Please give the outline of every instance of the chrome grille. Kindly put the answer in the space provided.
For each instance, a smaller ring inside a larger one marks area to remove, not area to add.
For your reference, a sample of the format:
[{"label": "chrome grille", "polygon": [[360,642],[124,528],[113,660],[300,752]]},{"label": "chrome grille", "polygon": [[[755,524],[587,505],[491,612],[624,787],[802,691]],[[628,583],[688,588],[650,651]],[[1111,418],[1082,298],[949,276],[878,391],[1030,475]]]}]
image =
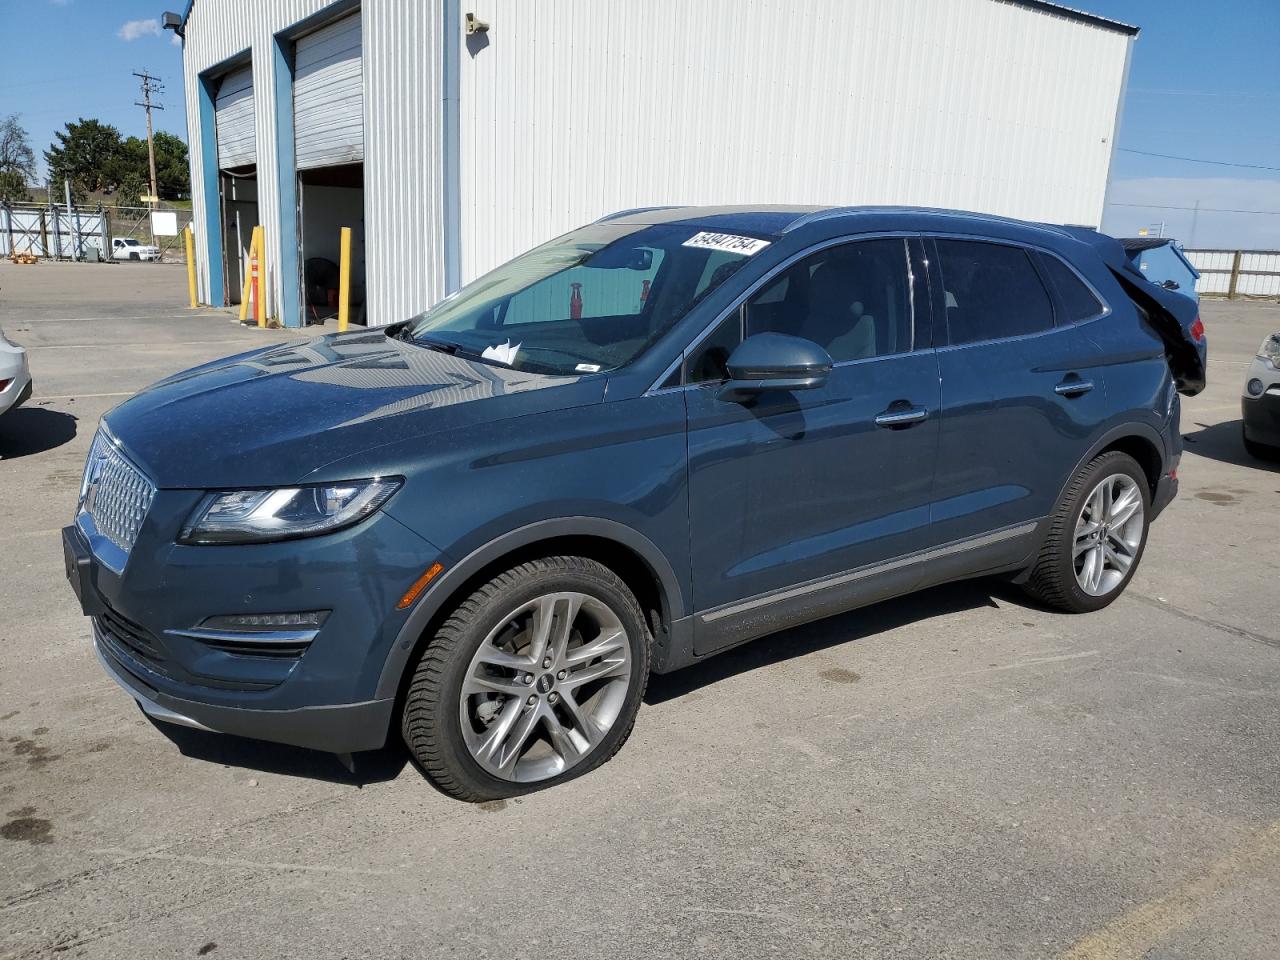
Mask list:
[{"label": "chrome grille", "polygon": [[85,469],[81,508],[92,520],[98,534],[108,540],[127,555],[132,548],[155,494],[155,489],[149,480],[122,455],[109,437],[100,429],[94,440]]}]

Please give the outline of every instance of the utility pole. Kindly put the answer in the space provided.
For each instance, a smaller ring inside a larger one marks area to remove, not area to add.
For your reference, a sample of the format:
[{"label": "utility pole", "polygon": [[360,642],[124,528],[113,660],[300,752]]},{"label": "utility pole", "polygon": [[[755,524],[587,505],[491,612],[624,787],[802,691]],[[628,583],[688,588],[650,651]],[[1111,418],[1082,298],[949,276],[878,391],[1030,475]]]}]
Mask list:
[{"label": "utility pole", "polygon": [[164,110],[163,106],[152,102],[152,97],[162,92],[163,88],[159,77],[151,76],[145,69],[142,73],[134,72],[134,76],[140,78],[143,101],[136,101],[135,105],[145,107],[147,122],[147,139],[149,159],[150,185],[149,206],[154,207],[158,199],[158,189],[153,136],[152,110]]}]

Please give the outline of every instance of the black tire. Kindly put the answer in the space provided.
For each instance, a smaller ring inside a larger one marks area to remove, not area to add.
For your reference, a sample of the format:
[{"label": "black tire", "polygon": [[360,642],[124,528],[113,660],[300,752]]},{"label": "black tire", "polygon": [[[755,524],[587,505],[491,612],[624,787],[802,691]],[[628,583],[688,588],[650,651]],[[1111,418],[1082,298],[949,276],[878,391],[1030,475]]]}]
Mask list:
[{"label": "black tire", "polygon": [[[1137,462],[1126,453],[1111,450],[1100,455],[1084,466],[1072,480],[1051,518],[1049,529],[1024,588],[1028,594],[1045,605],[1067,612],[1084,613],[1103,609],[1121,595],[1139,566],[1146,545],[1150,521],[1151,492],[1148,478]],[[1081,513],[1085,500],[1104,479],[1115,474],[1124,474],[1134,481],[1142,496],[1143,518],[1140,543],[1129,568],[1118,585],[1104,595],[1096,596],[1085,591],[1077,580],[1073,554],[1077,516]]]},{"label": "black tire", "polygon": [[[556,556],[527,561],[495,576],[459,603],[425,647],[409,681],[401,717],[402,738],[421,767],[440,790],[460,800],[478,802],[522,795],[574,779],[599,767],[617,753],[632,731],[649,675],[651,636],[639,604],[624,582],[603,564],[582,557]],[[474,655],[491,631],[522,605],[542,595],[562,591],[583,592],[607,605],[624,627],[629,642],[631,671],[629,685],[620,713],[592,752],[556,777],[525,783],[502,779],[483,769],[470,753],[463,738],[459,713],[462,685]]]},{"label": "black tire", "polygon": [[1280,462],[1280,447],[1259,443],[1248,438],[1242,426],[1242,439],[1245,450],[1252,458],[1270,462]]},{"label": "black tire", "polygon": [[129,259],[132,261],[140,261],[140,255],[136,253],[131,253]]}]

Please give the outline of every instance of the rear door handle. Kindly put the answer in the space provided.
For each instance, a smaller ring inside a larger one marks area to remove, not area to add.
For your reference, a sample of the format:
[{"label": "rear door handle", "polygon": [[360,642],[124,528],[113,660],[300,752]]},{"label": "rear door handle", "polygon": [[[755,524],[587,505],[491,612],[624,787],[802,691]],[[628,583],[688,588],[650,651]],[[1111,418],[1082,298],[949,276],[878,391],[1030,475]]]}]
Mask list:
[{"label": "rear door handle", "polygon": [[1055,393],[1062,396],[1071,397],[1079,396],[1091,391],[1094,387],[1094,381],[1075,378],[1073,379],[1066,379],[1056,385],[1054,388]]},{"label": "rear door handle", "polygon": [[889,409],[876,416],[874,421],[876,426],[891,429],[908,427],[926,420],[929,412],[923,406],[899,409]]}]

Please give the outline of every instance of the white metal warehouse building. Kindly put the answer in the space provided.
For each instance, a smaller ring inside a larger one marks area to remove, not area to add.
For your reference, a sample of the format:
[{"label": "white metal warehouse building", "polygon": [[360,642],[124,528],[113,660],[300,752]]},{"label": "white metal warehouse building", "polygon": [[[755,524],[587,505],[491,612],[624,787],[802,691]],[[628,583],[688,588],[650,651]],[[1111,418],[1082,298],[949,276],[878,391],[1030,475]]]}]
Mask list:
[{"label": "white metal warehouse building", "polygon": [[524,249],[615,210],[651,205],[741,203],[906,204],[963,208],[1035,220],[1099,224],[1135,28],[1039,0],[367,0],[190,0],[181,21],[201,301],[217,305],[238,302],[251,226],[264,226],[267,312],[292,326],[323,313],[341,226],[354,228],[355,315],[377,325],[405,319]]}]

